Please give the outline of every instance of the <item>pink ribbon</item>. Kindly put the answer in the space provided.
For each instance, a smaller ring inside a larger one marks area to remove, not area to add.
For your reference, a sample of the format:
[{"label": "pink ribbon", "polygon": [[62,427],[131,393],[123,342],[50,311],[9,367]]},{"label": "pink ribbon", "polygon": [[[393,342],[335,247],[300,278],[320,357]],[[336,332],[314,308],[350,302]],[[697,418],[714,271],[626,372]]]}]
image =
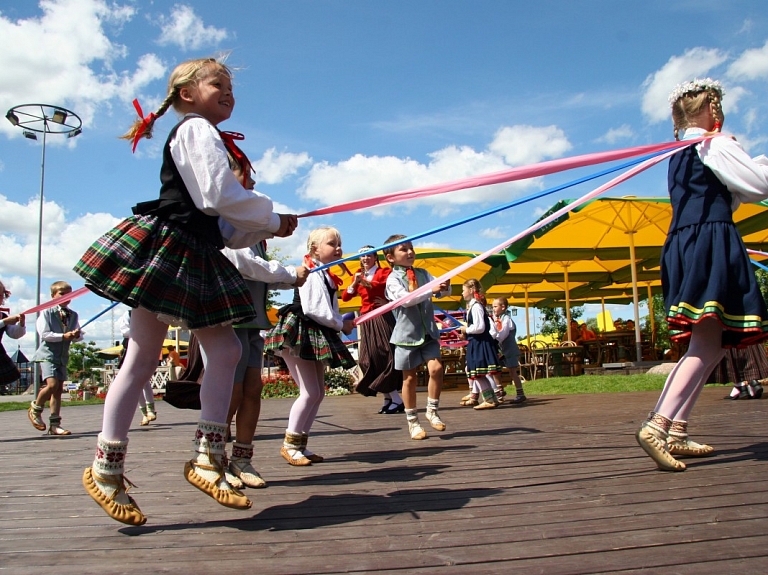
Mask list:
[{"label": "pink ribbon", "polygon": [[23,312],[19,315],[27,315],[41,311],[72,300],[90,291],[87,287],[83,287],[61,296],[42,304],[38,305]]},{"label": "pink ribbon", "polygon": [[298,216],[306,217],[330,214],[380,206],[470,188],[515,181],[542,176],[571,169],[675,149],[689,146],[703,139],[703,138],[647,145],[582,155],[512,168],[504,171],[470,177],[450,182],[431,185],[354,201],[318,209]]},{"label": "pink ribbon", "polygon": [[[356,319],[354,324],[358,325],[394,309],[433,290],[433,288],[470,268],[488,257],[501,251],[508,246],[557,219],[581,205],[591,200],[610,189],[643,171],[657,164],[677,152],[678,144],[674,150],[649,159],[634,167],[557,211],[506,241],[436,278],[403,297],[397,300],[392,301]],[[689,146],[706,138],[700,138],[696,140],[687,140],[684,145]],[[666,145],[668,149],[673,145]]]}]

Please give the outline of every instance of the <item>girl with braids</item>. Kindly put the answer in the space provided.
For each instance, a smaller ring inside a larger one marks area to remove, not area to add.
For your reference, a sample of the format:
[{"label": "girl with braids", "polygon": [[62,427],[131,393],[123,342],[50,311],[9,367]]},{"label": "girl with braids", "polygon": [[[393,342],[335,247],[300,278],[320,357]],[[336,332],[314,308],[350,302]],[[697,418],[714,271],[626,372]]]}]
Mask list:
[{"label": "girl with braids", "polygon": [[[474,405],[474,410],[481,410],[495,408],[500,404],[494,389],[496,387],[493,376],[501,372],[498,362],[498,344],[491,334],[491,322],[485,307],[485,298],[482,294],[482,288],[480,282],[475,279],[470,279],[464,282],[462,290],[462,296],[467,303],[466,318],[466,326],[461,329],[462,334],[468,341],[466,352],[466,372],[472,386],[471,394],[475,400]],[[477,399],[482,396],[483,401],[478,404]]]},{"label": "girl with braids", "polygon": [[714,448],[688,438],[687,421],[696,400],[708,376],[724,355],[724,348],[749,346],[768,338],[768,314],[741,238],[733,223],[732,211],[742,202],[754,202],[768,198],[768,158],[761,156],[753,160],[733,138],[718,135],[725,119],[720,105],[724,92],[720,83],[707,78],[694,80],[677,86],[670,97],[676,139],[716,136],[682,149],[670,159],[668,181],[673,216],[661,257],[662,283],[672,341],[689,340],[689,348],[670,374],[656,406],[635,436],[639,444],[663,471],[682,471],[687,468],[676,456],[700,457],[710,455]]},{"label": "girl with braids", "polygon": [[[147,519],[127,491],[124,469],[128,432],[144,384],[152,375],[170,322],[191,329],[208,359],[200,390],[201,413],[194,439],[194,457],[183,467],[186,480],[224,506],[246,510],[252,503],[228,483],[224,475],[226,424],[234,373],[242,349],[231,325],[255,317],[253,302],[240,274],[219,250],[225,246],[244,247],[271,236],[289,236],[296,227],[296,216],[275,214],[269,197],[246,189],[229,167],[228,151],[242,164],[243,181],[250,172],[249,161],[234,143],[232,135],[218,132],[217,125],[230,117],[235,103],[230,70],[221,62],[211,58],[188,61],[176,66],[169,79],[167,96],[157,112],[139,120],[124,137],[136,145],[141,137],[151,138],[154,121],[172,106],[183,118],[171,131],[164,148],[159,199],[134,206],[133,215],[95,241],[74,268],[93,292],[132,307],[130,326],[132,339],[121,370],[110,387],[93,465],[85,470],[82,481],[87,492],[113,519],[131,525],[143,525]],[[142,116],[137,100],[133,104]]]}]

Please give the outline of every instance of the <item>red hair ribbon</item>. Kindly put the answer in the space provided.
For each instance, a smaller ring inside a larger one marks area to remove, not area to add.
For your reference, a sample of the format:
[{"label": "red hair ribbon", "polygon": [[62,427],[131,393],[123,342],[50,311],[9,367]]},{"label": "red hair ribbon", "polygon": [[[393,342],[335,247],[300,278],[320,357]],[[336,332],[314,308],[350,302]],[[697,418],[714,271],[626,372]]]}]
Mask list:
[{"label": "red hair ribbon", "polygon": [[[341,287],[343,284],[343,280],[331,272],[329,268],[324,271],[327,271],[329,276],[334,283],[337,287]],[[311,270],[316,267],[314,262],[308,254],[304,255],[303,264],[306,268]],[[352,275],[345,264],[343,262],[338,265],[349,275]]]},{"label": "red hair ribbon", "polygon": [[409,292],[415,291],[419,287],[415,272],[411,266],[406,269],[406,276],[408,280],[408,286]]},{"label": "red hair ribbon", "polygon": [[220,131],[220,135],[227,151],[232,155],[240,167],[242,174],[242,181],[244,188],[247,184],[247,179],[251,171],[252,166],[249,160],[243,151],[235,144],[235,140],[241,141],[245,139],[245,137],[242,133],[226,131]]},{"label": "red hair ribbon", "polygon": [[145,117],[137,98],[133,102],[134,107],[142,121],[133,139],[132,153],[134,153],[139,140],[145,133],[151,123],[158,117],[154,112]]}]

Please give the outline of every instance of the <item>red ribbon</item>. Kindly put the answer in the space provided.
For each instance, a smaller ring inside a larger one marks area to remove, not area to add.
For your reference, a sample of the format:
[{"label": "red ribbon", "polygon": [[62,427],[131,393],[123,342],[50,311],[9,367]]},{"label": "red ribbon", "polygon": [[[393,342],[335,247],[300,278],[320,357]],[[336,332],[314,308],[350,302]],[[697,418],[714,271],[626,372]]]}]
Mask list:
[{"label": "red ribbon", "polygon": [[58,297],[47,302],[29,309],[21,313],[21,315],[26,315],[38,312],[72,300],[90,291],[87,287],[83,287],[66,294]]},{"label": "red ribbon", "polygon": [[240,167],[242,174],[242,183],[245,188],[247,185],[247,179],[252,170],[252,166],[249,160],[243,151],[235,144],[235,140],[241,141],[245,139],[245,137],[242,133],[226,131],[220,131],[220,135],[225,146],[228,151],[234,158]]},{"label": "red ribbon", "polygon": [[132,153],[135,153],[135,150],[140,139],[144,134],[150,125],[158,116],[153,112],[145,117],[137,98],[133,102],[134,107],[142,121],[135,135],[133,140]]},{"label": "red ribbon", "polygon": [[[343,286],[343,280],[331,272],[330,269],[326,269],[330,278],[335,284],[337,288]],[[303,260],[303,264],[306,268],[310,270],[316,267],[314,262],[309,255],[305,255]],[[352,275],[346,265],[343,262],[338,265],[349,275]]]}]

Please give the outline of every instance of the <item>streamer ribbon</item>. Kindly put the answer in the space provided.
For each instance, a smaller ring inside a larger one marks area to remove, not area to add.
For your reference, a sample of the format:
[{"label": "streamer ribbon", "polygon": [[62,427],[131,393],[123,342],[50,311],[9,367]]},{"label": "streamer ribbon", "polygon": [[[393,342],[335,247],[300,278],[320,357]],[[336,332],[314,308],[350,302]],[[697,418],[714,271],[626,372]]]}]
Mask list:
[{"label": "streamer ribbon", "polygon": [[[492,255],[499,252],[511,244],[543,227],[579,206],[591,200],[617,185],[655,165],[674,154],[680,146],[676,146],[674,149],[649,159],[625,172],[538,222],[499,245],[462,264],[456,268],[429,282],[400,299],[392,301],[356,319],[354,323],[358,325],[394,309],[413,299],[424,295],[435,287],[468,269]],[[689,141],[687,145],[694,143]]]},{"label": "streamer ribbon", "polygon": [[58,297],[42,304],[38,305],[23,312],[21,312],[21,315],[26,315],[38,312],[59,305],[59,304],[68,302],[89,292],[88,287],[83,287],[66,294]]},{"label": "streamer ribbon", "polygon": [[568,182],[490,209],[413,235],[389,244],[359,252],[323,266],[319,266],[311,271],[320,271],[328,267],[357,258],[363,255],[375,253],[402,243],[411,242],[470,222],[552,194],[588,181],[596,179],[605,175],[631,167],[661,153],[657,152],[631,161],[584,176]]},{"label": "streamer ribbon", "polygon": [[690,146],[710,136],[688,140],[646,145],[594,153],[542,162],[493,173],[474,176],[445,183],[440,183],[353,201],[308,212],[297,217],[306,217],[336,213],[382,206],[403,201],[417,199],[454,191],[533,178],[581,167],[676,149]]},{"label": "streamer ribbon", "polygon": [[145,117],[137,98],[133,102],[134,107],[142,121],[133,139],[132,153],[135,153],[135,150],[139,141],[150,125],[158,116],[153,112]]},{"label": "streamer ribbon", "polygon": [[113,303],[80,326],[81,329],[85,327],[118,305],[119,302],[113,302]]}]

